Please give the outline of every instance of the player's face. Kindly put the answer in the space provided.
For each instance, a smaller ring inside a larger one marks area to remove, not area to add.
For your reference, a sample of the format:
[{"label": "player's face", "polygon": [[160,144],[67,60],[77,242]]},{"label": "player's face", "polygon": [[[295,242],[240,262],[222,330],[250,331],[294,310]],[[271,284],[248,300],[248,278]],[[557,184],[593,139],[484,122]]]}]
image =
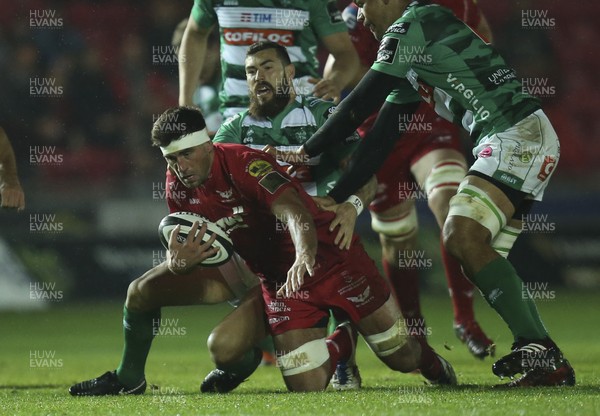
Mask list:
[{"label": "player's face", "polygon": [[386,22],[386,11],[383,6],[384,6],[380,0],[355,1],[359,9],[357,18],[359,22],[362,22],[365,27],[371,31],[377,40],[381,40],[385,32],[389,26]]},{"label": "player's face", "polygon": [[247,57],[245,63],[246,76],[251,103],[251,112],[253,115],[268,116],[273,116],[280,112],[288,103],[292,94],[293,65],[284,66],[283,62],[279,58],[275,49],[266,49]]},{"label": "player's face", "polygon": [[214,157],[214,150],[212,142],[208,142],[201,145],[182,150],[165,156],[170,169],[174,172],[183,184],[188,188],[195,188],[200,186],[209,178]]}]

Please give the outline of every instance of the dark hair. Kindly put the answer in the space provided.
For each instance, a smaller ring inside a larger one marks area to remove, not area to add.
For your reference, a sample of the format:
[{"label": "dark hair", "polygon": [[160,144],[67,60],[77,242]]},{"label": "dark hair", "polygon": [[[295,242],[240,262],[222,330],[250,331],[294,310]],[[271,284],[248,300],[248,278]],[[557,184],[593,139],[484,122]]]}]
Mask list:
[{"label": "dark hair", "polygon": [[270,41],[258,41],[249,46],[246,55],[247,57],[255,54],[261,51],[271,49],[275,49],[277,53],[278,58],[280,59],[284,66],[290,65],[291,61],[288,53],[285,47],[277,43]]},{"label": "dark hair", "polygon": [[158,119],[154,122],[152,130],[151,139],[153,146],[168,146],[172,141],[177,140],[183,136],[204,129],[206,125],[204,118],[201,112],[198,108],[190,106],[183,106],[179,107],[172,107],[163,112]]}]

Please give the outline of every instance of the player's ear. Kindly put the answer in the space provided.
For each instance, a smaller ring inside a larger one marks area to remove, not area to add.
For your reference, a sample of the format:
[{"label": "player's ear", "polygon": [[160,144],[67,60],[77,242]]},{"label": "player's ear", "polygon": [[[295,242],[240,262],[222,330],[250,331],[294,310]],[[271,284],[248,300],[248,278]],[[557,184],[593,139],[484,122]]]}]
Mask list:
[{"label": "player's ear", "polygon": [[294,79],[295,77],[295,66],[292,64],[288,64],[290,65],[285,66],[284,70],[285,68],[286,77],[290,79]]}]

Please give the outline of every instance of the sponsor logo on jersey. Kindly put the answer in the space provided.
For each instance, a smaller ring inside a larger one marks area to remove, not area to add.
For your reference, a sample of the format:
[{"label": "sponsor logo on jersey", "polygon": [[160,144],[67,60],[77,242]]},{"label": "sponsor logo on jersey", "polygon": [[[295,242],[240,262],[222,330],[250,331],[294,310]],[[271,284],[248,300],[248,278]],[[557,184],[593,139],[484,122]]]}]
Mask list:
[{"label": "sponsor logo on jersey", "polygon": [[540,181],[545,181],[550,175],[554,169],[556,165],[556,158],[552,156],[546,156],[538,174],[537,177]]},{"label": "sponsor logo on jersey", "polygon": [[393,64],[397,50],[398,44],[398,39],[390,37],[385,37],[382,41],[378,50],[377,54],[376,63]]},{"label": "sponsor logo on jersey", "polygon": [[253,177],[262,177],[273,170],[273,166],[268,162],[262,159],[255,159],[249,163],[246,168],[246,172]]},{"label": "sponsor logo on jersey", "polygon": [[374,299],[374,297],[371,293],[370,286],[367,286],[364,291],[356,296],[353,296],[347,297],[348,300],[354,303],[358,306],[364,305],[373,299]]},{"label": "sponsor logo on jersey", "polygon": [[227,189],[229,190],[224,191],[220,191],[216,190],[216,192],[222,199],[221,203],[222,202],[229,202],[234,199],[232,198],[233,192],[232,188]]},{"label": "sponsor logo on jersey", "polygon": [[405,35],[408,31],[410,26],[410,22],[399,22],[401,23],[394,24],[387,29],[385,33],[395,33]]},{"label": "sponsor logo on jersey", "polygon": [[223,30],[223,38],[227,44],[237,46],[247,46],[259,41],[271,41],[287,47],[294,45],[294,36],[291,30],[262,29],[231,29],[227,28]]},{"label": "sponsor logo on jersey", "polygon": [[265,175],[259,180],[259,184],[266,190],[270,193],[274,194],[285,184],[289,183],[289,179],[284,176],[279,172],[275,171],[271,171]]},{"label": "sponsor logo on jersey", "polygon": [[258,7],[215,7],[220,28],[251,28],[256,29],[285,28],[289,30],[300,31],[305,29],[309,23],[310,13],[306,10],[290,8]]},{"label": "sponsor logo on jersey", "polygon": [[516,74],[513,69],[505,68],[501,68],[492,73],[488,78],[489,81],[495,85],[500,85],[510,80],[516,79]]}]

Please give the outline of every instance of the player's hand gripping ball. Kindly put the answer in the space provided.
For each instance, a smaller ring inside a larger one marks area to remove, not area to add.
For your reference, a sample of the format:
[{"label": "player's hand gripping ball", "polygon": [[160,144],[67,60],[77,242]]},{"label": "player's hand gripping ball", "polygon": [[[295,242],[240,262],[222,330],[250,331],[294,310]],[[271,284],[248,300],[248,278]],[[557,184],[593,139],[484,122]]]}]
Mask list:
[{"label": "player's hand gripping ball", "polygon": [[221,227],[202,216],[191,212],[176,212],[168,215],[161,220],[158,229],[160,241],[165,248],[168,249],[168,242],[172,231],[177,225],[181,225],[177,238],[179,242],[183,242],[187,237],[191,227],[195,221],[199,221],[200,226],[196,234],[197,237],[200,232],[200,228],[204,222],[208,226],[202,240],[205,242],[209,240],[213,234],[216,234],[216,239],[211,247],[218,247],[221,249],[216,254],[201,263],[204,266],[220,266],[228,261],[234,251],[232,241]]}]

